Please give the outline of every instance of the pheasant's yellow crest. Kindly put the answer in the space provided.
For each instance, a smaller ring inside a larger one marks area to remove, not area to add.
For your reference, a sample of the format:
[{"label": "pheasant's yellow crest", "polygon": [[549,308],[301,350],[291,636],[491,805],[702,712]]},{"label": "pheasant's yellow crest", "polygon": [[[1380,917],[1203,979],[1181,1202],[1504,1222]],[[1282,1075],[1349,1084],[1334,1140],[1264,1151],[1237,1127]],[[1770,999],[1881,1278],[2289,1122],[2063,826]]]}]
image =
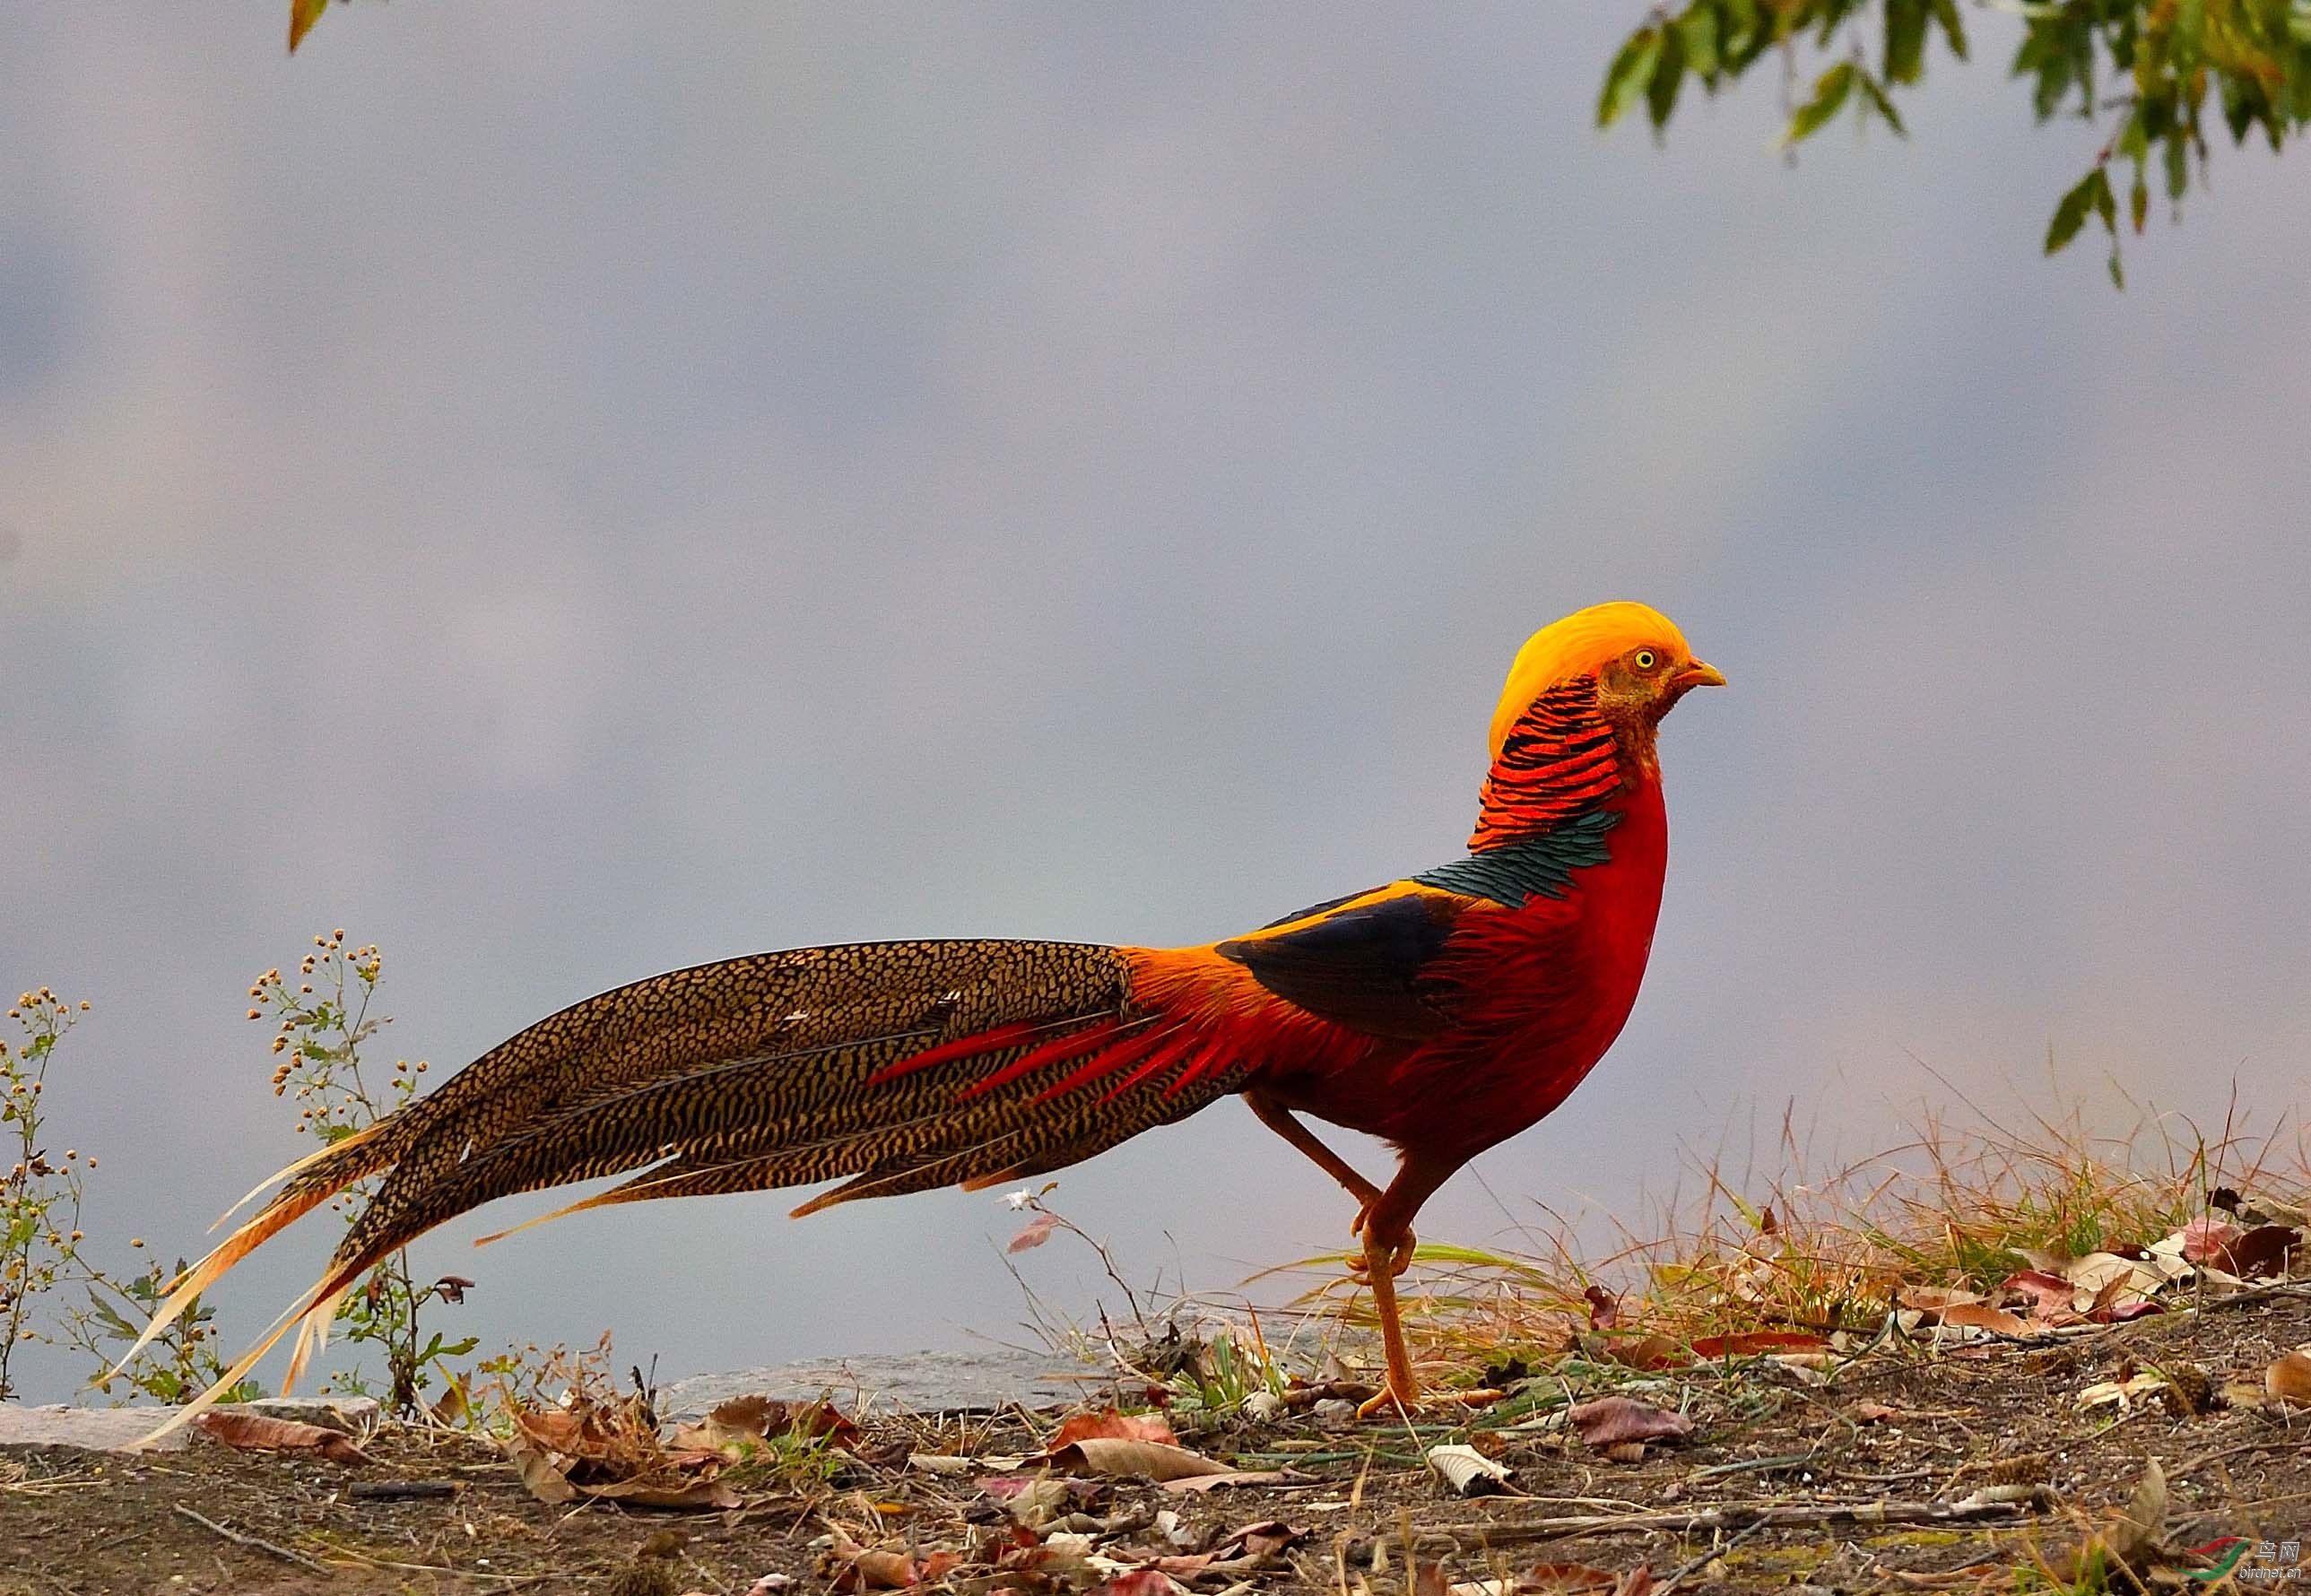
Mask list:
[{"label": "pheasant's yellow crest", "polygon": [[1616,600],[1582,609],[1535,632],[1520,650],[1509,671],[1490,728],[1490,753],[1497,760],[1510,728],[1542,692],[1574,677],[1593,674],[1609,661],[1634,648],[1649,645],[1661,649],[1673,660],[1690,658],[1690,649],[1678,626],[1661,612],[1641,603]]}]

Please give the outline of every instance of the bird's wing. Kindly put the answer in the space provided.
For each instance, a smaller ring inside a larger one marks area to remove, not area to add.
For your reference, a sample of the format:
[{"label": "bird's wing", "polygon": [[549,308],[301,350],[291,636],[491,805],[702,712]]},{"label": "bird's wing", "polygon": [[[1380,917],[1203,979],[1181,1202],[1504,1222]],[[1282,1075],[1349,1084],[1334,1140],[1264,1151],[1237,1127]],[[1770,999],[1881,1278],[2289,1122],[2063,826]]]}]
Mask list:
[{"label": "bird's wing", "polygon": [[1220,957],[1243,966],[1265,990],[1319,1018],[1379,1038],[1416,1042],[1435,1034],[1451,1023],[1450,997],[1433,977],[1434,967],[1471,899],[1458,894],[1401,882],[1326,904],[1214,947]]}]

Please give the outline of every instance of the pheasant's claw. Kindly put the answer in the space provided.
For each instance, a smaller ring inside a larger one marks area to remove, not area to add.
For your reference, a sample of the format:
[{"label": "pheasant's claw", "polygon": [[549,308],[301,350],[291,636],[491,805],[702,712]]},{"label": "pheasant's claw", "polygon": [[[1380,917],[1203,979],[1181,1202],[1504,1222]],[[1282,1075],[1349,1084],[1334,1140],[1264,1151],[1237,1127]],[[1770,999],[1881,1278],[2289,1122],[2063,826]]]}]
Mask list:
[{"label": "pheasant's claw", "polygon": [[1384,1387],[1382,1391],[1360,1404],[1355,1415],[1359,1421],[1377,1417],[1391,1415],[1400,1409],[1410,1411],[1417,1409],[1420,1400],[1417,1393],[1407,1400],[1391,1388]]},{"label": "pheasant's claw", "polygon": [[[1391,1252],[1388,1272],[1392,1279],[1406,1272],[1413,1260],[1417,1246],[1417,1237],[1408,1229],[1402,1234]],[[1370,1262],[1368,1255],[1351,1254],[1347,1262],[1347,1271],[1354,1281],[1362,1286],[1370,1285]],[[1365,1216],[1360,1212],[1352,1233],[1362,1236],[1364,1230]]]},{"label": "pheasant's claw", "polygon": [[1409,1398],[1399,1395],[1393,1389],[1384,1387],[1381,1391],[1359,1405],[1356,1416],[1360,1419],[1391,1416],[1400,1411],[1407,1414],[1443,1408],[1471,1408],[1486,1406],[1501,1399],[1504,1393],[1490,1388],[1464,1391],[1428,1391],[1413,1393]]}]

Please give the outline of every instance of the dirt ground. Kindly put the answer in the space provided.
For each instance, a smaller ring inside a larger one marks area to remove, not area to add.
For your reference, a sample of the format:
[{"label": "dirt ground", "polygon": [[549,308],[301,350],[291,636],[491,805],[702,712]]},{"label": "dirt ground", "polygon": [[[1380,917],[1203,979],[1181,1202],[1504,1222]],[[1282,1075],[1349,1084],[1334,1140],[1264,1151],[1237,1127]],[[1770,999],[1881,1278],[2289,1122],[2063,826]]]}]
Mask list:
[{"label": "dirt ground", "polygon": [[[1291,1470],[1285,1482],[1183,1493],[1134,1480],[1082,1480],[1035,1511],[982,1488],[981,1461],[943,1474],[908,1462],[914,1453],[985,1459],[1036,1452],[1055,1416],[1017,1414],[872,1420],[824,1481],[742,1490],[738,1507],[685,1513],[545,1504],[489,1443],[467,1435],[389,1429],[368,1441],[368,1465],[230,1449],[203,1435],[187,1452],[131,1456],[16,1448],[0,1450],[0,1596],[511,1591],[660,1596],[887,1588],[906,1577],[977,1596],[1090,1591],[1134,1568],[1119,1592],[1437,1592],[1511,1575],[1510,1590],[1573,1591],[1653,1590],[2046,1590],[2085,1538],[2135,1496],[2154,1457],[2168,1482],[2166,1511],[2141,1560],[2150,1583],[2188,1590],[2224,1553],[2187,1551],[2237,1536],[2231,1589],[2311,1588],[2311,1417],[2254,1400],[2271,1358],[2311,1339],[2311,1300],[2296,1286],[2211,1309],[2159,1314],[2063,1341],[1881,1348],[1833,1373],[1767,1362],[1676,1371],[1620,1391],[1691,1417],[1694,1435],[1622,1461],[1592,1451],[1562,1425],[1423,1416],[1423,1427],[1312,1413],[1181,1431],[1182,1443],[1247,1470]],[[1506,1491],[1470,1501],[1453,1496],[1421,1461],[1424,1446],[1467,1439],[1511,1471]],[[2171,1389],[2082,1409],[2080,1393],[2150,1371]]]}]

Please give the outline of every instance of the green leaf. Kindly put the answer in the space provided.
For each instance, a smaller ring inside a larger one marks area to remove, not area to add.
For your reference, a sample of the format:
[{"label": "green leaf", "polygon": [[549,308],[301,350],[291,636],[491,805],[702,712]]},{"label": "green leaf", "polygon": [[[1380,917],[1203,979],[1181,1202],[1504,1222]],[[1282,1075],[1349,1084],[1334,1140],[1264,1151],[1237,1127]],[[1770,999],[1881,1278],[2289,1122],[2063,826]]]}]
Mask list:
[{"label": "green leaf", "polygon": [[2114,240],[2107,261],[2107,269],[2115,288],[2124,292],[2124,283],[2118,244],[2114,234]]},{"label": "green leaf", "polygon": [[1793,113],[1784,144],[1793,145],[1816,132],[1839,112],[1853,89],[1855,74],[1854,65],[1846,60],[1830,67],[1816,83],[1811,97]]},{"label": "green leaf", "polygon": [[1864,104],[1877,112],[1888,124],[1897,136],[1906,136],[1906,131],[1897,110],[1882,85],[1865,70],[1856,70],[1856,80],[1864,95]]},{"label": "green leaf", "polygon": [[2094,209],[2106,229],[2115,239],[2116,234],[2115,201],[2106,166],[2097,166],[2095,176],[2095,184],[2092,196]]},{"label": "green leaf", "polygon": [[1708,0],[1696,0],[1679,19],[1676,24],[1689,70],[1713,86],[1720,72],[1718,14]]},{"label": "green leaf", "polygon": [[2109,187],[2105,169],[2098,165],[2062,196],[2054,214],[2045,241],[2045,254],[2053,255],[2067,246],[2080,230],[2088,215],[2109,202]]},{"label": "green leaf", "polygon": [[1927,0],[1886,0],[1883,74],[1885,81],[1891,83],[1913,83],[1922,76],[1929,13]]},{"label": "green leaf", "polygon": [[2179,127],[2169,134],[2165,143],[2164,153],[2167,190],[2170,202],[2178,203],[2186,192],[2188,182],[2188,138],[2185,131]]},{"label": "green leaf", "polygon": [[2139,235],[2144,231],[2150,199],[2149,188],[2142,170],[2139,167],[2131,191],[2131,217],[2133,231]]},{"label": "green leaf", "polygon": [[1664,127],[1672,114],[1687,65],[1683,30],[1672,29],[1664,32],[1655,67],[1647,85],[1646,95],[1650,119],[1656,133]]},{"label": "green leaf", "polygon": [[2199,63],[2202,56],[2205,22],[2205,0],[2181,0],[2176,10],[2169,36],[2168,55],[2174,68],[2178,72],[2188,72]]},{"label": "green leaf", "polygon": [[1625,112],[1650,79],[1661,48],[1661,31],[1649,26],[1634,33],[1622,48],[1609,67],[1600,97],[1597,118],[1599,127],[1609,126]]},{"label": "green leaf", "polygon": [[1967,60],[1968,53],[1967,39],[1962,21],[1955,0],[1932,0],[1932,13],[1942,28],[1950,50],[1960,60]]}]

